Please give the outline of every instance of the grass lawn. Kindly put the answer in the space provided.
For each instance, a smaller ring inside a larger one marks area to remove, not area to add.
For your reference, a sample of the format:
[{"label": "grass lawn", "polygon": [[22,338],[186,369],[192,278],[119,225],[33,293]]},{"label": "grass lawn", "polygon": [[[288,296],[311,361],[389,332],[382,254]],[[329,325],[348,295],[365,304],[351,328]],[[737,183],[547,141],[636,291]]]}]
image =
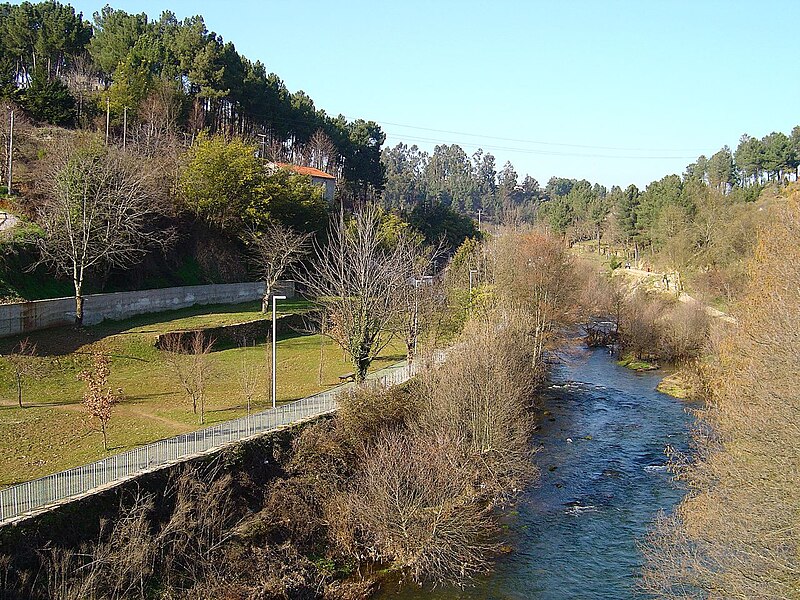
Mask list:
[{"label": "grass lawn", "polygon": [[[219,307],[199,307],[139,317],[122,322],[107,323],[77,331],[71,327],[31,333],[30,340],[38,343],[48,374],[39,381],[30,381],[24,391],[24,409],[16,404],[16,390],[8,363],[0,357],[0,486],[16,483],[104,457],[101,434],[89,427],[82,408],[83,384],[76,375],[91,362],[91,350],[98,348],[111,356],[111,386],[122,390],[125,399],[115,407],[109,427],[110,454],[167,437],[200,428],[199,421],[153,342],[156,335],[165,331],[240,322],[260,318],[260,305],[254,303]],[[295,400],[337,384],[339,375],[352,371],[342,352],[331,342],[316,335],[302,336],[287,334],[277,341],[278,403]],[[212,374],[207,387],[206,426],[246,414],[246,405],[238,375],[243,365],[249,363],[259,368],[262,381],[251,408],[257,411],[268,407],[270,383],[270,346],[263,344],[252,347],[223,349],[210,354]],[[372,367],[377,369],[404,359],[403,342],[391,343]],[[284,311],[304,310],[309,306],[301,301],[282,305]],[[320,348],[324,342],[322,383],[319,379]],[[3,340],[2,352],[7,352],[16,340]]]}]

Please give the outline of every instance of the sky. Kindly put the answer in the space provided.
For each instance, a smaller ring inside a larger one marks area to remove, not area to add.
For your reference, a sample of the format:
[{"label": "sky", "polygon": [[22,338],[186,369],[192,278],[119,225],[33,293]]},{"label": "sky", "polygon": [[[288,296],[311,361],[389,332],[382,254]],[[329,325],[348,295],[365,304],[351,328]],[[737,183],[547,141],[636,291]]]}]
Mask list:
[{"label": "sky", "polygon": [[[470,155],[480,147],[494,155],[499,167],[510,160],[521,177],[529,173],[543,185],[552,176],[583,178],[609,186],[633,183],[641,187],[670,173],[680,173],[701,154],[709,156],[726,144],[734,150],[742,133],[761,137],[773,131],[788,133],[800,122],[800,79],[797,75],[800,39],[795,26],[800,4],[787,0],[629,0],[530,0],[456,1],[442,0],[370,0],[314,1],[236,0],[205,2],[178,0],[108,0],[113,7],[157,18],[165,8],[181,18],[201,13],[207,25],[251,60],[260,60],[283,79],[290,91],[303,90],[328,114],[378,121],[387,135],[387,145],[414,144],[430,152],[439,143],[459,143]],[[89,18],[103,2],[78,0],[69,3]]]}]

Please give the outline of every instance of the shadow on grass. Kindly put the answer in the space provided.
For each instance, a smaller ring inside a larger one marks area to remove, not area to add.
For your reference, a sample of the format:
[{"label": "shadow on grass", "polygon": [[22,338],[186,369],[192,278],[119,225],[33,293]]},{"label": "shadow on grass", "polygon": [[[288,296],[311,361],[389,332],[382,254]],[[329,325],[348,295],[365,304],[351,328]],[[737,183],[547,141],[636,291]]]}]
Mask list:
[{"label": "shadow on grass", "polygon": [[[207,305],[196,306],[164,312],[142,315],[119,321],[105,321],[97,325],[83,327],[75,326],[65,326],[36,331],[21,335],[0,339],[0,354],[8,354],[14,351],[20,341],[26,338],[36,345],[38,356],[66,356],[85,346],[98,342],[109,336],[130,333],[142,335],[164,331],[160,329],[144,332],[129,332],[135,328],[172,322],[179,319],[216,314],[230,314],[250,312],[260,313],[260,301],[239,304]],[[284,304],[282,313],[307,310],[312,305],[306,300],[293,300]],[[278,337],[278,340],[305,334],[305,332],[294,332]],[[226,349],[227,346],[220,346],[214,350]],[[252,319],[242,319],[242,323]]]},{"label": "shadow on grass", "polygon": [[397,353],[399,354],[385,355],[380,355],[378,358],[382,360],[390,361],[392,363],[396,363],[404,360],[408,357],[403,353]]},{"label": "shadow on grass", "polygon": [[13,404],[6,404],[0,405],[0,411],[13,409],[20,410],[43,408],[49,408],[61,406],[73,406],[81,403],[80,399],[71,401],[67,400],[59,401],[54,401],[32,402],[24,399],[22,409],[16,402]]}]

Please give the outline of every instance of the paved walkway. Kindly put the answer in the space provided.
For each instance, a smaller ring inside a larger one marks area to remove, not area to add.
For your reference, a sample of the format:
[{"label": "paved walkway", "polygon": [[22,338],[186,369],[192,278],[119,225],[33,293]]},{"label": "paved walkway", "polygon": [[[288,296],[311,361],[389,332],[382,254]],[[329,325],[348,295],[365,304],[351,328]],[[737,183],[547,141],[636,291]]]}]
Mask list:
[{"label": "paved walkway", "polygon": [[[5,488],[0,490],[0,525],[19,521],[52,509],[63,504],[103,491],[146,473],[154,471],[204,455],[216,453],[227,446],[336,411],[338,394],[355,387],[353,382],[278,407],[229,421],[201,430],[186,433],[156,442],[85,465]],[[415,375],[418,370],[417,363],[409,365],[404,361],[368,375],[367,384],[391,386],[404,382]],[[443,355],[437,355],[434,363],[443,360]]]}]

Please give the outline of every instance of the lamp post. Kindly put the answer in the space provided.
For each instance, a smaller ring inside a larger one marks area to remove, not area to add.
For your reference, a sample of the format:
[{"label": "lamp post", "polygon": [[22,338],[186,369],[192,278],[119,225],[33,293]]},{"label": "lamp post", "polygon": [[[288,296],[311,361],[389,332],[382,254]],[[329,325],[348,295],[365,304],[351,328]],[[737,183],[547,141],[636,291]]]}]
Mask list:
[{"label": "lamp post", "polygon": [[276,333],[277,329],[276,324],[276,300],[285,300],[286,296],[273,295],[272,298],[272,407],[276,408]]},{"label": "lamp post", "polygon": [[470,269],[469,272],[469,287],[470,303],[471,301],[471,297],[473,286],[473,275],[479,273],[477,272],[479,271]]},{"label": "lamp post", "polygon": [[418,287],[422,280],[415,277],[414,280],[414,306],[412,332],[412,336],[413,344],[409,361],[409,364],[415,357],[417,344],[418,322]]}]

